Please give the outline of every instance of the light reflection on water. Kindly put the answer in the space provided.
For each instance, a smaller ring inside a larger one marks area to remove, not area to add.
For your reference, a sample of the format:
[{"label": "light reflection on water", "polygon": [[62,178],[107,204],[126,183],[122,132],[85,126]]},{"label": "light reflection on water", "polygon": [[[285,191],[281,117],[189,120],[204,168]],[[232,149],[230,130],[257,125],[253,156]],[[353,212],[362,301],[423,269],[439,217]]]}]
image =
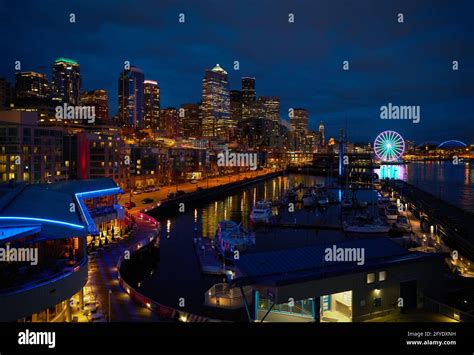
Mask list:
[{"label": "light reflection on water", "polygon": [[440,162],[412,162],[408,164],[400,165],[384,165],[374,171],[379,175],[381,179],[386,178],[402,179],[419,187],[431,193],[440,198],[448,201],[464,209],[474,212],[474,164],[462,163],[456,165],[451,161],[444,161]]}]

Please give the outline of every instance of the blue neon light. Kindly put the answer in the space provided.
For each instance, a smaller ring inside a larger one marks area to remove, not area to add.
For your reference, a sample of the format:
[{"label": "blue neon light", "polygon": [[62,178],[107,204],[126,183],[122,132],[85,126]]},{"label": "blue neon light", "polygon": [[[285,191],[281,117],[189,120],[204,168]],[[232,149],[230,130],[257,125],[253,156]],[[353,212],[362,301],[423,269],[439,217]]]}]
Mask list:
[{"label": "blue neon light", "polygon": [[113,192],[117,192],[121,191],[120,187],[116,187],[112,188],[104,189],[99,190],[76,193],[76,196],[81,196],[81,197],[85,195],[91,195],[104,194],[108,192],[112,193]]},{"label": "blue neon light", "polygon": [[0,216],[0,220],[16,220],[29,221],[40,222],[50,224],[55,224],[74,228],[79,229],[84,229],[84,227],[85,226],[76,224],[60,221],[47,219],[39,218],[28,217],[8,216]]}]

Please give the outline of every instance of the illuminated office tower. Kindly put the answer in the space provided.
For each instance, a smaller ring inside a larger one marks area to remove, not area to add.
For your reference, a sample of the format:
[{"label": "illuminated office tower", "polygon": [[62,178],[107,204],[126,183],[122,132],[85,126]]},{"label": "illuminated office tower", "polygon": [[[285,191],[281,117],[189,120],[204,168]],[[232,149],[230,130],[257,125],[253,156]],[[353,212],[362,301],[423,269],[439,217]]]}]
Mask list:
[{"label": "illuminated office tower", "polygon": [[212,70],[206,70],[204,79],[202,81],[202,103],[203,125],[203,136],[208,137],[225,136],[227,135],[227,131],[230,127],[230,102],[227,76],[227,72],[217,64]]},{"label": "illuminated office tower", "polygon": [[147,128],[157,129],[159,127],[160,107],[160,89],[156,81],[149,80],[145,80],[144,83],[144,127]]},{"label": "illuminated office tower", "polygon": [[246,102],[256,101],[255,80],[255,78],[251,77],[244,77],[241,79],[242,87],[242,91],[243,101]]},{"label": "illuminated office tower", "polygon": [[15,75],[15,81],[16,97],[19,98],[48,98],[51,93],[49,82],[45,74],[43,74],[31,71],[26,72],[20,72]]},{"label": "illuminated office tower", "polygon": [[125,126],[137,128],[142,128],[144,123],[143,121],[144,113],[144,74],[141,69],[132,66],[130,69],[125,69],[120,75],[118,83],[118,92],[119,110],[118,115],[120,123]]},{"label": "illuminated office tower", "polygon": [[232,127],[236,127],[238,123],[242,120],[242,103],[243,105],[242,96],[242,92],[238,90],[231,90],[230,93],[230,118]]},{"label": "illuminated office tower", "polygon": [[260,97],[259,97],[258,101],[262,103],[263,114],[264,118],[269,119],[275,122],[279,122],[280,114],[280,101],[278,97],[272,96],[262,96]]},{"label": "illuminated office tower", "polygon": [[80,100],[81,106],[90,106],[95,107],[95,113],[96,121],[101,121],[101,123],[107,122],[109,112],[108,95],[107,91],[102,89],[97,89],[99,90],[87,91],[81,94],[81,98]]},{"label": "illuminated office tower", "polygon": [[255,78],[251,77],[244,77],[241,79],[242,87],[242,118],[245,120],[253,118],[260,118],[261,110],[262,106],[261,103],[256,101]]},{"label": "illuminated office tower", "polygon": [[52,76],[53,100],[60,104],[66,103],[72,105],[80,105],[80,93],[81,83],[80,66],[76,61],[65,58],[58,58],[53,65]]},{"label": "illuminated office tower", "polygon": [[291,117],[290,118],[291,127],[293,128],[294,136],[294,145],[296,150],[300,150],[303,148],[306,137],[308,130],[308,114],[307,110],[299,108],[295,108]]},{"label": "illuminated office tower", "polygon": [[325,143],[324,126],[324,125],[322,121],[321,121],[319,126],[319,130],[321,142],[321,144],[323,147]]},{"label": "illuminated office tower", "polygon": [[180,110],[183,114],[182,120],[183,132],[184,137],[188,138],[192,137],[193,138],[200,138],[202,135],[202,118],[201,111],[199,102],[195,104],[193,103],[182,104]]}]

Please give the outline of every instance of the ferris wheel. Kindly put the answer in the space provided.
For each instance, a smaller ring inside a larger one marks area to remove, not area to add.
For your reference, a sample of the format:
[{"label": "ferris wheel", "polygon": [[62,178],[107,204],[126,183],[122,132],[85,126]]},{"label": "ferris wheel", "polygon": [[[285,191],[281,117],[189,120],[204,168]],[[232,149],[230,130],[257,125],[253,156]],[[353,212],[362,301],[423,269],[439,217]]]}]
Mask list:
[{"label": "ferris wheel", "polygon": [[404,140],[400,134],[394,131],[387,130],[380,133],[376,138],[374,142],[374,151],[377,156],[381,161],[388,162],[392,162],[397,160],[403,155],[405,148],[405,144]]}]

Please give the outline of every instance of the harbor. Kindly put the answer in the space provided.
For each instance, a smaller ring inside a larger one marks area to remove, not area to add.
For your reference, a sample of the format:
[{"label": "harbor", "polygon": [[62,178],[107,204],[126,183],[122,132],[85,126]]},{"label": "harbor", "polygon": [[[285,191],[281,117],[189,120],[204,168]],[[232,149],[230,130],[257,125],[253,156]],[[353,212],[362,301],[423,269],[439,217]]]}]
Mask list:
[{"label": "harbor", "polygon": [[[214,293],[217,285],[235,296],[238,289],[228,288],[235,275],[235,267],[219,249],[216,240],[219,221],[231,220],[255,236],[255,244],[237,254],[241,257],[296,249],[303,247],[308,248],[345,243],[354,243],[387,238],[414,255],[426,255],[441,256],[453,277],[469,277],[472,272],[468,249],[459,249],[461,255],[456,261],[451,258],[453,237],[441,234],[447,227],[441,224],[426,227],[430,211],[421,210],[422,199],[409,195],[407,191],[418,191],[414,186],[404,182],[392,180],[382,180],[375,185],[352,182],[349,189],[326,177],[291,173],[270,177],[250,183],[238,190],[233,189],[225,192],[227,197],[204,200],[201,205],[194,203],[192,209],[183,214],[169,215],[160,221],[162,227],[160,260],[156,269],[150,277],[145,277],[137,286],[140,292],[165,305],[172,307],[177,306],[183,294],[188,295],[184,311],[211,318],[246,321],[249,308],[240,296],[240,307],[235,307],[235,299],[232,312],[225,312],[218,307],[209,305],[208,293]],[[316,197],[314,205],[304,206],[303,197],[310,189],[325,191]],[[261,208],[263,218],[259,219],[253,211]],[[160,214],[152,210],[148,212],[158,219]],[[251,296],[247,301],[251,303]]]}]

